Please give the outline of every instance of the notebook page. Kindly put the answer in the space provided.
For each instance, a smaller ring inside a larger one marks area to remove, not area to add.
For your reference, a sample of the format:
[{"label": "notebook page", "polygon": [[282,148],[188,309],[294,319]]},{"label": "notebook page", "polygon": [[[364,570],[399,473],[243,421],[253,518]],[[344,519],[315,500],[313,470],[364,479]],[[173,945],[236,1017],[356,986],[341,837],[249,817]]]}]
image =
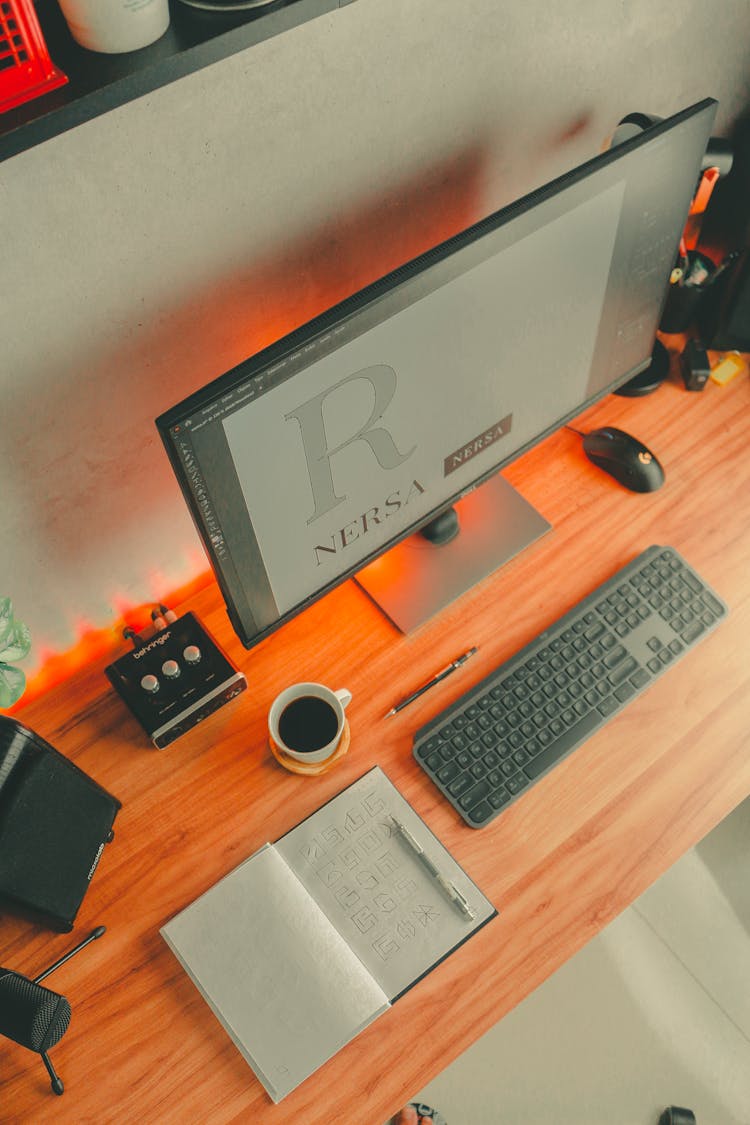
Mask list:
[{"label": "notebook page", "polygon": [[[275,843],[276,847],[392,1001],[495,914],[495,909],[378,766],[374,768]],[[474,919],[469,919],[445,893],[395,827],[390,816],[395,816],[422,846],[432,862],[466,899]]]},{"label": "notebook page", "polygon": [[164,926],[160,932],[275,1102],[281,1099],[389,1006],[389,1000],[272,846],[267,844]]}]

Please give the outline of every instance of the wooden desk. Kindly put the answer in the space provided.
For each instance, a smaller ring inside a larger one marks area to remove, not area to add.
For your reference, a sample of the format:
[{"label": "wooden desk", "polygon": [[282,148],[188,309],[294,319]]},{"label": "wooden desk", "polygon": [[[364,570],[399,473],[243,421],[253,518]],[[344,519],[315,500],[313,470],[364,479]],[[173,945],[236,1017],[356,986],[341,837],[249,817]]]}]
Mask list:
[{"label": "wooden desk", "polygon": [[[124,805],[71,937],[55,935],[20,920],[0,919],[0,963],[32,976],[100,922],[109,932],[49,981],[73,1003],[72,1027],[51,1056],[67,1086],[63,1098],[54,1097],[39,1059],[11,1042],[0,1042],[0,1120],[16,1122],[229,1122],[379,1125],[601,929],[750,792],[750,383],[743,375],[727,387],[689,395],[675,380],[644,400],[610,397],[581,418],[583,429],[606,423],[628,429],[655,450],[665,466],[667,482],[655,495],[630,494],[586,462],[576,435],[563,429],[508,469],[505,475],[555,526],[552,532],[409,638],[398,634],[351,581],[248,653],[234,640],[215,586],[207,589],[190,604],[248,674],[249,692],[163,752],[153,751],[96,664],[27,708],[19,716],[118,796]],[[159,936],[159,926],[267,840],[272,840],[378,762],[500,910],[498,916],[279,1106],[272,1104]],[[730,604],[730,618],[641,697],[489,827],[477,832],[466,827],[411,760],[411,734],[419,726],[652,542],[675,546]],[[264,743],[268,703],[285,684],[303,678],[351,688],[352,750],[334,771],[316,780],[291,776],[274,763]],[[474,643],[480,652],[466,667],[393,719],[382,718],[394,701]]]}]

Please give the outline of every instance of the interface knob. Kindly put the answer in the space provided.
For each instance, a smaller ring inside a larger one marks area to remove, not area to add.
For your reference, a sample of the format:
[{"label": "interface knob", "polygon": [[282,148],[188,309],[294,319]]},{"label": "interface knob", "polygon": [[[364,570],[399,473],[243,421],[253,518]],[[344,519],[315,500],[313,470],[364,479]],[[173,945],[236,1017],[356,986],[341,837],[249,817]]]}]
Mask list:
[{"label": "interface knob", "polygon": [[169,679],[177,679],[180,675],[180,668],[177,662],[172,659],[163,662],[162,669],[163,674]]},{"label": "interface knob", "polygon": [[191,644],[186,647],[183,652],[183,657],[188,664],[197,664],[202,658],[202,653],[198,646]]},{"label": "interface knob", "polygon": [[140,681],[142,689],[149,694],[153,694],[159,691],[159,682],[156,676],[152,674],[145,674]]}]

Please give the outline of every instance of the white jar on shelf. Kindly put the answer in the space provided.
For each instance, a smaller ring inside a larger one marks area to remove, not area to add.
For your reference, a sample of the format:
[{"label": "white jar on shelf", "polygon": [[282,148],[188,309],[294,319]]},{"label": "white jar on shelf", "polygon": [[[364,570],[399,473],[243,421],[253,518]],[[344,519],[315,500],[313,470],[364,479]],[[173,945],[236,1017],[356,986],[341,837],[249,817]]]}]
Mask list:
[{"label": "white jar on shelf", "polygon": [[170,21],[168,0],[58,0],[73,38],[82,46],[91,50],[104,53],[123,53],[135,50],[154,42],[166,32]]}]

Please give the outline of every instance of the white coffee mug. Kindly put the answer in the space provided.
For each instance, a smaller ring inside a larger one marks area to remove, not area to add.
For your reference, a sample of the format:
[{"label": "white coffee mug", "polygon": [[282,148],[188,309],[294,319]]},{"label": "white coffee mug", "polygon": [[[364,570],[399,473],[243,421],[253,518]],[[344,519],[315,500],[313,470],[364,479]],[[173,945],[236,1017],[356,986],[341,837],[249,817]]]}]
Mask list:
[{"label": "white coffee mug", "polygon": [[82,46],[91,50],[104,53],[123,53],[138,49],[155,41],[165,33],[170,23],[169,0],[58,0],[73,38]]},{"label": "white coffee mug", "polygon": [[335,753],[348,727],[345,710],[352,698],[351,693],[345,689],[333,690],[319,683],[306,682],[294,684],[280,693],[272,703],[268,718],[269,738],[276,749],[296,760],[309,763],[325,761]]}]

